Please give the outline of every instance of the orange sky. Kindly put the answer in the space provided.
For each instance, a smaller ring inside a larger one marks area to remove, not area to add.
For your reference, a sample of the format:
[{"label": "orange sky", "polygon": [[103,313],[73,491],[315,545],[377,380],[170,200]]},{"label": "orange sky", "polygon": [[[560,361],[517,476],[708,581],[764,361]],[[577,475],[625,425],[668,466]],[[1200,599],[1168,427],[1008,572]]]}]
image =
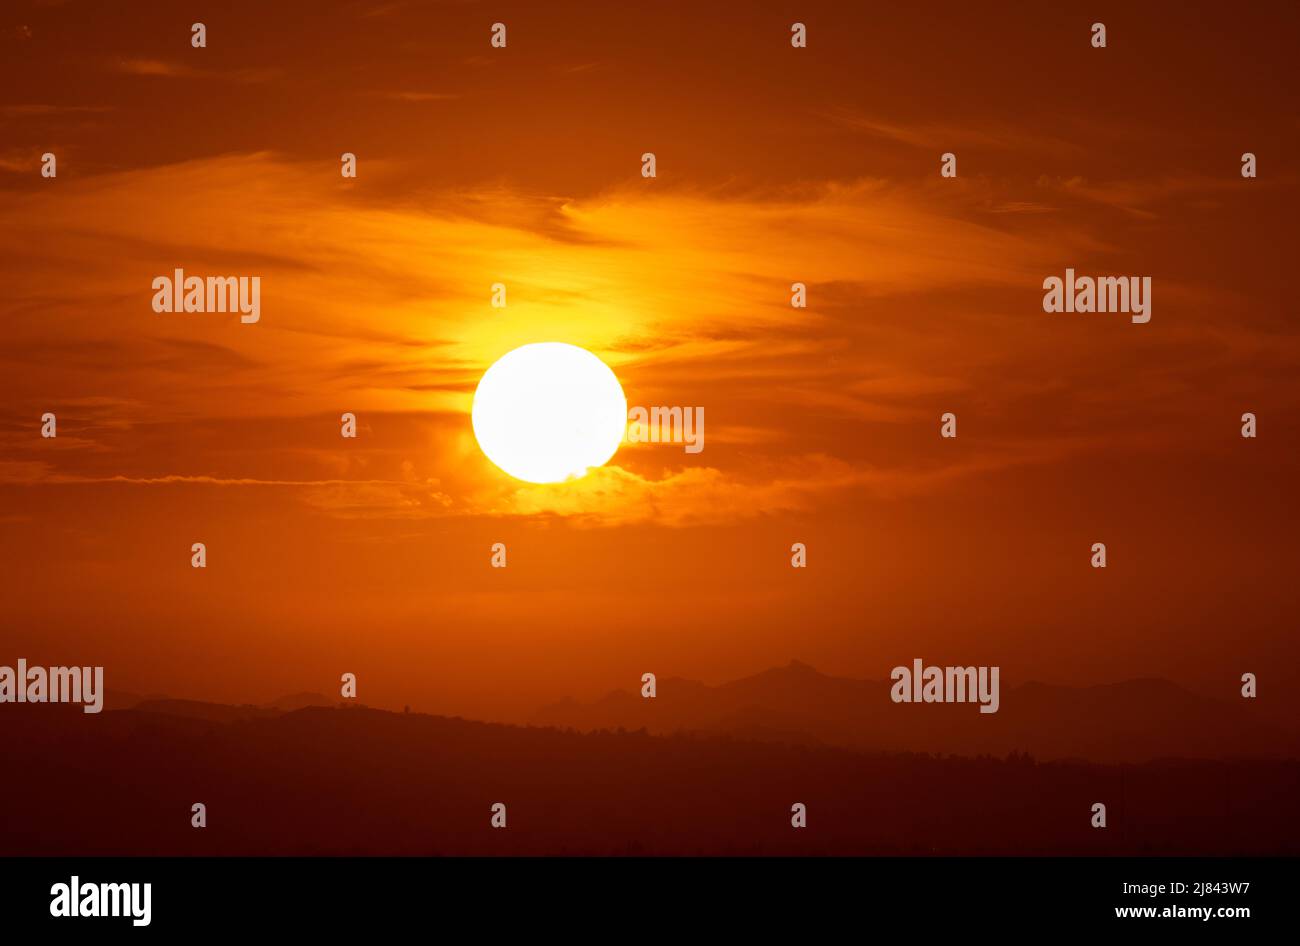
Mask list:
[{"label": "orange sky", "polygon": [[[8,3],[0,15],[0,311],[0,502],[6,659],[104,664],[110,688],[252,702],[297,690],[331,691],[342,671],[358,673],[364,702],[506,718],[557,698],[633,686],[643,671],[718,681],[800,658],[829,673],[882,679],[903,660],[1001,664],[1004,679],[1088,683],[1157,675],[1230,696],[1242,671],[1261,673],[1261,694],[1296,692],[1297,395],[1294,266],[1297,134],[1294,5],[1063,4],[875,8],[819,3],[704,5],[373,3],[171,4]],[[507,478],[477,451],[467,413],[478,377],[506,350],[544,339],[582,344],[612,365],[632,404],[704,406],[707,446],[629,445],[579,485],[533,487]],[[1042,312],[1042,280],[1069,266],[1083,274],[1152,276],[1153,319]],[[262,321],[217,314],[154,314],[150,281],[181,266],[191,274],[261,276]],[[359,414],[359,440],[338,437],[341,412]],[[1241,412],[1258,413],[1259,439],[1239,437]],[[959,415],[958,440],[939,439],[942,412]],[[789,568],[793,541],[809,545],[809,569]],[[1241,152],[1258,154],[1259,179],[1240,178]],[[1088,567],[1094,541],[1108,543],[1109,568]],[[808,23],[809,48],[789,47],[793,21]],[[209,568],[189,568],[193,541],[208,544]],[[488,567],[495,541],[508,543],[509,569]],[[942,152],[957,153],[959,178],[939,178]],[[809,308],[788,305],[794,280],[808,283]],[[489,26],[507,23],[509,47],[490,49]],[[58,439],[39,438],[43,412],[58,414]],[[489,286],[507,283],[508,309],[490,308]],[[358,155],[358,179],[339,177],[342,152]],[[207,23],[208,49],[189,47],[193,21]],[[1108,49],[1088,45],[1093,21],[1107,23]],[[657,153],[658,179],[639,176],[642,152]],[[40,178],[43,152],[57,153],[58,179]]]}]

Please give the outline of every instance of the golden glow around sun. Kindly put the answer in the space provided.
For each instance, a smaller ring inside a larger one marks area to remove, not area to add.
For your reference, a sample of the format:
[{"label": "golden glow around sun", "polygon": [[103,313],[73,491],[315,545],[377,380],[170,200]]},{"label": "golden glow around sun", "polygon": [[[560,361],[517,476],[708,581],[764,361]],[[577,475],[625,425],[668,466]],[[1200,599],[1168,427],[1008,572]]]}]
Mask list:
[{"label": "golden glow around sun", "polygon": [[625,434],[628,409],[623,391],[613,371],[592,353],[567,343],[548,342],[525,345],[508,353],[495,362],[482,377],[474,396],[471,416],[475,436],[486,457],[511,476],[532,483],[553,483],[583,476],[589,468],[602,465],[614,455]]}]

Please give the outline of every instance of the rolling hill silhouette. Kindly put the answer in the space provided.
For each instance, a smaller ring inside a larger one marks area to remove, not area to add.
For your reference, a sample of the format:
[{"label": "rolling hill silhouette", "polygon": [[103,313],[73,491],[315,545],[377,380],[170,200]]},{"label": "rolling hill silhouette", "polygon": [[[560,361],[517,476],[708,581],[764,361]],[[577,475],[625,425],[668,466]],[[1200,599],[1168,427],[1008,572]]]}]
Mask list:
[{"label": "rolling hill silhouette", "polygon": [[224,722],[279,716],[284,712],[309,707],[322,707],[336,705],[321,694],[311,693],[299,693],[285,696],[262,705],[250,704],[230,705],[192,700],[175,699],[167,697],[136,698],[125,706],[120,702],[116,705],[109,703],[114,708],[126,708],[170,716]]},{"label": "rolling hill silhouette", "polygon": [[[183,701],[157,701],[153,706],[84,715],[77,707],[25,704],[0,711],[0,738],[8,774],[0,783],[0,853],[9,855],[280,854],[1292,854],[1300,852],[1300,819],[1293,804],[1300,786],[1300,761],[1168,761],[1131,765],[1035,762],[1027,757],[941,758],[737,739],[722,735],[656,737],[640,731],[581,733],[358,708],[309,707],[286,712],[230,707],[226,713]],[[507,804],[508,828],[490,828],[490,805]],[[1091,805],[1107,804],[1108,828],[1090,828]],[[807,805],[808,827],[790,826],[791,804]],[[191,827],[191,804],[207,805],[207,828]]]},{"label": "rolling hill silhouette", "polygon": [[1251,701],[1223,702],[1201,696],[1162,679],[1141,679],[1108,685],[1074,688],[1032,682],[1002,689],[1000,711],[982,715],[972,704],[895,704],[889,699],[890,681],[868,681],[828,676],[794,660],[789,665],[718,686],[680,679],[659,680],[656,699],[643,699],[638,692],[617,691],[590,705],[566,701],[541,709],[532,722],[586,731],[615,728],[646,729],[651,733],[702,732],[764,740],[874,750],[969,755],[1027,752],[1039,759],[1084,759],[1101,762],[1136,762],[1164,758],[1300,758],[1300,735],[1264,718]]}]

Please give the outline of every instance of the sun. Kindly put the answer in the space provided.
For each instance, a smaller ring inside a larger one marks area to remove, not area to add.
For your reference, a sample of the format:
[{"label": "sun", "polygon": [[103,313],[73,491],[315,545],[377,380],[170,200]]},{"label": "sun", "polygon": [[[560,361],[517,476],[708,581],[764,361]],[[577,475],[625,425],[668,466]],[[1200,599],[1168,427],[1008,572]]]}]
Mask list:
[{"label": "sun", "polygon": [[627,406],[622,387],[611,369],[595,355],[585,349],[565,343],[547,342],[524,345],[502,356],[483,375],[475,393],[472,408],[472,425],[481,450],[495,465],[513,477],[531,483],[557,483],[582,476],[591,468],[601,466],[613,456],[623,439],[627,422]]}]

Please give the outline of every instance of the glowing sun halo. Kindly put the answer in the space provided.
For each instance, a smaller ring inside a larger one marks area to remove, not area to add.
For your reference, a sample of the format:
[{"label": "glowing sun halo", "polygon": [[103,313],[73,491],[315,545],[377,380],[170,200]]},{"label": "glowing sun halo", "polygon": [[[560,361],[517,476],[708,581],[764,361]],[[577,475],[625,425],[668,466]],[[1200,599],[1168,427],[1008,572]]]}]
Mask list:
[{"label": "glowing sun halo", "polygon": [[525,345],[502,356],[483,375],[475,392],[471,418],[475,436],[486,457],[511,476],[532,483],[555,483],[584,475],[589,468],[602,465],[612,457],[623,439],[627,422],[626,398],[615,374],[599,358],[584,349],[564,343],[550,342]]}]

